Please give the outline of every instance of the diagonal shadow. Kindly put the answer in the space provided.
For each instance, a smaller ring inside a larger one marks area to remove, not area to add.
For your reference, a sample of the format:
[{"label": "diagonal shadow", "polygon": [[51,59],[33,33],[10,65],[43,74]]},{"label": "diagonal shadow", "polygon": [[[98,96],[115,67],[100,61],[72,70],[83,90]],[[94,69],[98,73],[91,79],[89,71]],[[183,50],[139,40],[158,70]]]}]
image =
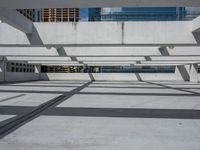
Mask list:
[{"label": "diagonal shadow", "polygon": [[83,84],[85,85],[80,86],[77,88],[69,92],[63,94],[47,102],[40,105],[24,115],[20,115],[14,120],[0,127],[0,139],[24,125],[36,118],[39,117],[42,112],[49,110],[55,107],[61,103],[68,99],[82,90],[86,87],[88,87],[92,82],[93,81]]},{"label": "diagonal shadow", "polygon": [[28,34],[26,34],[26,35],[28,39],[30,44],[35,46],[39,46],[43,45],[43,43],[42,39],[41,39],[39,34],[34,24],[33,23],[32,29],[32,33]]},{"label": "diagonal shadow", "polygon": [[59,56],[63,57],[66,56],[64,57],[68,56],[64,48],[65,47],[60,47],[55,49],[57,50]]},{"label": "diagonal shadow", "polygon": [[21,94],[19,95],[7,98],[0,100],[0,102],[3,102],[13,99],[25,96],[27,94]]},{"label": "diagonal shadow", "polygon": [[68,56],[69,57],[70,57],[71,61],[78,62],[79,64],[83,64],[83,62],[78,60],[76,56],[69,56],[68,55],[65,50],[64,47],[60,47],[55,49],[57,50],[59,56],[64,57]]},{"label": "diagonal shadow", "polygon": [[196,95],[200,95],[200,93],[192,91],[187,90],[185,89],[172,87],[161,84],[151,82],[147,81],[144,82],[151,84],[156,85],[170,89],[176,90],[180,91],[185,92]]},{"label": "diagonal shadow", "polygon": [[189,81],[190,80],[190,76],[185,66],[177,66],[178,69],[183,80],[184,81]]},{"label": "diagonal shadow", "polygon": [[138,81],[143,81],[139,73],[135,73],[135,75]]},{"label": "diagonal shadow", "polygon": [[[57,85],[33,85],[29,84],[31,85],[4,85],[2,86],[7,86],[11,87],[9,86],[16,87],[51,87],[49,88],[53,87],[51,88],[58,87],[59,89],[59,87],[63,88],[61,87],[66,88],[72,87],[73,88],[78,87],[78,84],[77,86],[73,85],[75,86],[71,86]],[[0,86],[1,86],[1,85],[0,84]]]},{"label": "diagonal shadow", "polygon": [[95,79],[92,73],[88,73],[89,76],[91,81],[95,81]]},{"label": "diagonal shadow", "polygon": [[166,47],[160,47],[159,49],[159,53],[160,52],[162,56],[170,56],[170,55]]}]

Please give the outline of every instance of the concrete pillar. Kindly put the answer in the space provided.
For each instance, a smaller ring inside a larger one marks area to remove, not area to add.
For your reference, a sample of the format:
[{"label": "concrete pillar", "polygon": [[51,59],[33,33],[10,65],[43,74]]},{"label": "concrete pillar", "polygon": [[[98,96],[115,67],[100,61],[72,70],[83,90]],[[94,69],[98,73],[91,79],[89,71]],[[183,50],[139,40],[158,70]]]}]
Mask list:
[{"label": "concrete pillar", "polygon": [[0,59],[0,82],[5,82],[5,78],[6,66],[5,67],[6,63],[5,65],[5,60],[4,57],[1,61]]},{"label": "concrete pillar", "polygon": [[176,66],[175,70],[176,80],[179,81],[190,81],[190,73],[189,75],[190,69],[190,65],[179,65],[181,66]]},{"label": "concrete pillar", "polygon": [[41,66],[39,65],[35,65],[35,73],[41,73]]},{"label": "concrete pillar", "polygon": [[35,73],[39,76],[37,77],[39,81],[41,78],[41,66],[39,65],[35,65]]},{"label": "concrete pillar", "polygon": [[198,82],[198,65],[196,64],[192,64],[190,67],[190,82]]}]

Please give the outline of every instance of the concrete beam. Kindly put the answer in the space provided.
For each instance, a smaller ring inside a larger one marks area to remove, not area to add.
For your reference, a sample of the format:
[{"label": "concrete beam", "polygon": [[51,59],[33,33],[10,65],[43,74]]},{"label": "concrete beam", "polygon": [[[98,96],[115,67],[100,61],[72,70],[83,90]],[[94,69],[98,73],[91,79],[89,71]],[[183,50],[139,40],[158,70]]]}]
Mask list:
[{"label": "concrete beam", "polygon": [[181,64],[200,64],[200,61],[180,61],[174,60],[176,61],[172,60],[168,60],[166,61],[141,61],[141,64],[156,64],[154,63],[161,64],[166,64],[170,63]]},{"label": "concrete beam", "polygon": [[94,46],[99,47],[110,46],[108,47],[117,46],[180,46],[195,46],[199,44],[194,37],[191,30],[191,27],[193,23],[192,21],[184,21],[158,22],[152,21],[154,22],[90,22],[68,23],[34,23],[34,34],[29,36],[19,31],[11,29],[9,26],[3,23],[0,24],[0,32],[3,34],[0,34],[0,46],[7,46],[11,47],[20,46],[33,46],[60,47],[67,46],[67,47],[74,46],[87,47]]},{"label": "concrete beam", "polygon": [[[32,56],[30,57],[48,57],[46,56],[50,57],[59,56],[59,55],[56,49],[54,48],[37,47],[0,47],[0,56],[15,56],[19,57],[21,56],[28,57]],[[7,37],[5,38],[10,38],[8,37]]]},{"label": "concrete beam", "polygon": [[[145,63],[173,63],[179,63],[188,64],[199,63],[200,61],[200,56],[160,56],[149,56],[150,60],[146,60],[145,57],[75,57],[77,62],[91,63],[95,63],[100,62],[98,63],[113,62],[120,62],[133,63],[139,62],[144,64]],[[73,61],[72,57],[67,57],[69,56],[63,57],[30,57],[21,57],[23,56],[17,57],[13,57],[9,56],[5,58],[8,61],[23,61],[28,62],[26,61],[36,62],[40,61],[47,62],[69,62]],[[0,61],[2,58],[3,57],[0,57]]]},{"label": "concrete beam", "polygon": [[53,64],[55,63],[50,64],[50,63],[47,64],[43,63],[45,64],[41,64],[39,65],[52,66],[84,66],[84,64],[75,64],[65,63],[61,63]]},{"label": "concrete beam", "polygon": [[[104,66],[106,64],[114,64],[118,65],[125,64],[131,65],[129,64],[139,64],[143,65],[145,64],[149,65],[162,64],[166,65],[173,64],[173,65],[176,64],[181,65],[196,64],[200,64],[200,61],[172,61],[174,60],[170,61],[171,60],[167,61],[131,61],[127,60],[121,61],[122,60],[118,61],[109,60],[107,61],[72,61],[56,60],[31,60],[26,62],[29,62],[27,63],[34,64],[66,64],[64,63],[69,64],[87,64],[85,65],[89,64],[95,66],[96,64]],[[22,62],[22,60],[17,60],[20,62]]]},{"label": "concrete beam", "polygon": [[7,56],[9,57],[6,57],[8,61],[66,61],[64,62],[68,61],[72,61],[70,57],[34,57],[36,56],[30,57],[13,57]]},{"label": "concrete beam", "polygon": [[94,61],[96,62],[92,61],[93,62],[88,61],[84,61],[83,63],[88,64],[103,64],[101,65],[106,64],[110,64],[108,63],[117,64],[134,64],[137,62],[131,61]]},{"label": "concrete beam", "polygon": [[77,64],[80,62],[72,61],[67,61],[69,62],[61,61],[28,61],[28,63],[33,64],[61,64],[59,63],[66,64],[64,63],[69,64]]},{"label": "concrete beam", "polygon": [[200,2],[197,0],[149,0],[101,0],[61,0],[57,1],[53,0],[44,0],[40,1],[36,0],[14,0],[16,1],[10,0],[1,0],[0,2],[0,6],[3,7],[15,9],[19,8],[21,9],[40,8],[71,8],[82,8],[101,7],[165,7],[163,6],[168,7],[186,7],[184,6],[192,7],[196,7],[200,6]]},{"label": "concrete beam", "polygon": [[181,66],[184,64],[174,63],[169,63],[165,64],[161,63],[163,64],[155,63],[151,63],[153,64],[134,64],[134,66]]},{"label": "concrete beam", "polygon": [[190,61],[200,61],[200,56],[151,56],[151,60],[154,61],[187,61],[185,62]]},{"label": "concrete beam", "polygon": [[[179,57],[178,61],[179,60],[191,60],[189,59],[194,60],[194,59],[199,60],[200,52],[200,47],[181,47],[167,48],[167,52],[169,56],[163,56],[162,52],[157,48],[159,47],[134,47],[128,46],[124,47],[116,46],[111,46],[91,47],[93,46],[80,47],[76,46],[78,47],[64,47],[64,50],[65,56],[60,56],[60,55],[56,49],[57,48],[50,47],[52,48],[38,47],[0,47],[0,56],[6,56],[19,57],[19,60],[22,56],[25,57],[42,57],[55,57],[76,57],[79,61],[90,60],[103,60],[110,59],[110,57],[118,59],[122,59],[118,57],[126,57],[131,60],[135,58],[136,61],[141,59],[145,61],[144,57],[147,56],[151,56],[152,61],[153,60],[161,60],[159,59],[168,60],[176,60],[177,57]],[[101,58],[101,57],[105,57],[106,58]]]},{"label": "concrete beam", "polygon": [[[19,30],[27,34],[28,34],[32,33],[33,23],[21,14],[15,10],[8,9],[2,8],[0,6],[0,20],[1,20],[6,23]],[[2,32],[1,33],[2,35]]]},{"label": "concrete beam", "polygon": [[126,63],[103,63],[105,64],[99,63],[88,63],[83,65],[88,66],[129,66],[132,64]]},{"label": "concrete beam", "polygon": [[113,61],[140,61],[144,60],[143,61],[146,59],[143,57],[132,57],[128,56],[126,57],[76,57],[78,61],[82,61],[87,62],[85,61],[94,62],[98,62],[96,61],[100,62]]}]

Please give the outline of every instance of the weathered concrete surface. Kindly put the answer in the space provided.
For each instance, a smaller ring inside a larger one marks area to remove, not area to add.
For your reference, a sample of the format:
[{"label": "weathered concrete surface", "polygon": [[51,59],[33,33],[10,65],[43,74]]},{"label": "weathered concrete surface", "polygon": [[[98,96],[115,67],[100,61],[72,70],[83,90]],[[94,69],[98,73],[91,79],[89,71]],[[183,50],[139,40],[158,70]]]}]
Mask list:
[{"label": "weathered concrete surface", "polygon": [[6,120],[15,116],[16,115],[0,115],[0,122]]},{"label": "weathered concrete surface", "polygon": [[[190,149],[195,150],[199,150],[200,144],[200,119],[194,115],[200,108],[200,101],[199,97],[200,91],[200,84],[196,83],[180,82],[127,82],[117,81],[119,82],[107,81],[105,82],[99,81],[93,83],[59,105],[44,112],[38,117],[27,123],[0,140],[0,149],[5,150],[36,150],[51,149],[64,150],[68,149],[73,150],[118,150],[125,149],[130,150],[134,149],[147,150],[153,150],[157,149],[162,150],[186,150]],[[0,96],[0,110],[6,106],[8,109],[4,111],[4,115],[8,115],[12,108],[14,113],[15,106],[22,106],[20,112],[28,106],[35,107],[45,102],[55,96],[59,95],[58,92],[70,92],[69,88],[75,89],[87,81],[40,81],[36,82],[18,83],[6,85],[1,85]],[[19,95],[18,90],[31,91],[31,87],[33,93],[20,97],[14,97]],[[142,115],[135,117],[137,111],[141,111]],[[2,100],[7,98],[7,101],[1,102]],[[129,110],[128,116],[124,115]],[[3,87],[7,91],[2,92]],[[190,116],[183,118],[186,114]],[[158,110],[160,113],[153,113]],[[0,116],[2,118],[6,116]],[[188,110],[189,114],[186,113]]]},{"label": "weathered concrete surface", "polygon": [[157,149],[164,150],[174,149],[179,150],[189,150],[187,149],[198,150],[199,148],[199,128],[200,120],[192,120],[168,119],[164,120],[160,119],[147,119],[125,118],[108,118],[100,117],[102,118],[88,117],[62,117],[56,116],[52,117],[42,116],[37,119],[26,125],[7,137],[1,140],[0,143],[2,149],[13,150],[17,148],[21,150],[23,149],[30,150],[34,149],[35,150],[51,149],[64,150],[68,149],[75,150],[119,150],[124,149],[130,150],[134,149],[143,150],[153,150]]},{"label": "weathered concrete surface", "polygon": [[[21,58],[19,56],[38,57],[44,56],[49,57],[55,56],[68,57],[66,56],[72,57],[76,57],[80,61],[88,60],[87,58],[79,58],[82,57],[86,57],[90,56],[89,61],[91,59],[90,58],[95,56],[98,57],[109,57],[107,56],[114,57],[120,57],[135,56],[139,57],[140,56],[144,57],[147,56],[151,56],[152,60],[158,60],[152,56],[154,56],[158,57],[159,56],[163,58],[167,54],[168,57],[173,60],[180,60],[178,59],[174,59],[177,58],[173,56],[182,57],[187,57],[189,58],[184,58],[184,60],[188,60],[191,56],[192,57],[196,56],[196,58],[191,60],[200,60],[197,58],[200,54],[200,47],[193,46],[168,48],[163,52],[158,48],[160,47],[152,47],[154,46],[149,47],[127,46],[100,46],[102,47],[94,46],[85,46],[81,47],[75,46],[67,46],[69,47],[64,47],[61,52],[55,49],[57,48],[51,47],[46,47],[48,48],[42,47],[0,47],[0,55],[3,56],[16,56],[20,58],[16,59],[18,60]],[[94,60],[98,61],[99,60],[94,58],[93,60]],[[111,60],[113,59],[108,59]]]},{"label": "weathered concrete surface", "polygon": [[67,23],[34,23],[34,29],[31,35],[27,35],[24,33],[9,26],[4,23],[0,23],[0,32],[3,34],[0,34],[0,46],[45,46],[49,47],[60,46],[89,46],[113,46],[113,45],[117,46],[121,45],[126,46],[126,45],[133,46],[159,46],[163,45],[184,46],[197,46],[198,43],[191,30],[191,26],[193,26],[193,21],[175,21],[163,22],[153,21],[151,22],[89,22]]}]

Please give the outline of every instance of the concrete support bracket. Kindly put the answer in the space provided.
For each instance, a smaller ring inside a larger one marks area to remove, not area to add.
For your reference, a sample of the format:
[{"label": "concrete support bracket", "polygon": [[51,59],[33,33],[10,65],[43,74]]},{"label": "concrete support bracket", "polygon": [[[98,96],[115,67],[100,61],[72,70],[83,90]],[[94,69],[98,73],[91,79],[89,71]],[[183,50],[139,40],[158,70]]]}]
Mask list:
[{"label": "concrete support bracket", "polygon": [[191,64],[190,67],[190,82],[198,82],[198,65],[196,64]]},{"label": "concrete support bracket", "polygon": [[175,70],[176,80],[179,81],[190,81],[190,75],[189,74],[190,70],[190,66],[188,65],[178,65],[180,66],[176,66]]}]

